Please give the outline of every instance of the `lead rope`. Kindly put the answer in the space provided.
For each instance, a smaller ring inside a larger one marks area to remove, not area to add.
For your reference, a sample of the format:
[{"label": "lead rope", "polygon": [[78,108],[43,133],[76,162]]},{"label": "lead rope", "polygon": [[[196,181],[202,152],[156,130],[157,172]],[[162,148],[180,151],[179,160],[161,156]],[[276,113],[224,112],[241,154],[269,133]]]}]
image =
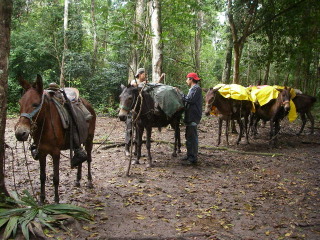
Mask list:
[{"label": "lead rope", "polygon": [[13,148],[11,147],[7,144],[5,144],[7,148],[9,148],[11,150],[12,160],[12,174],[14,186],[15,191],[18,195],[19,196],[20,196],[17,189],[16,182],[14,167],[15,158],[14,155]]},{"label": "lead rope", "polygon": [[[27,169],[28,176],[30,184],[34,198],[38,201],[37,197],[36,197],[32,182],[30,174],[30,171],[28,165],[27,157],[25,148],[25,144],[23,140],[23,149],[25,158],[25,162]],[[32,135],[34,131],[37,127],[36,122],[42,109],[43,105],[44,97],[45,96],[43,93],[41,107],[36,117],[35,121],[31,121],[31,128],[30,135]],[[40,137],[38,142],[37,151],[38,153],[39,151],[39,147],[41,140],[44,128],[45,122],[45,117],[42,125]]]},{"label": "lead rope", "polygon": [[28,164],[27,158],[26,154],[24,140],[23,143],[23,147],[25,158],[25,162],[27,169],[28,176],[30,184],[34,198],[38,201],[37,197],[36,197],[32,182],[29,169]]},{"label": "lead rope", "polygon": [[[139,97],[141,98],[140,108],[138,113],[135,118],[133,114],[132,116],[133,118],[131,122],[131,127],[132,131],[131,138],[130,153],[129,164],[127,169],[126,176],[128,176],[130,175],[130,171],[132,160],[133,142],[133,136],[135,132],[135,126],[134,124],[140,115],[142,110],[143,97],[142,92],[146,85],[146,83],[142,88],[139,93]],[[138,97],[134,107],[132,111],[135,112],[136,108],[138,104]]]}]

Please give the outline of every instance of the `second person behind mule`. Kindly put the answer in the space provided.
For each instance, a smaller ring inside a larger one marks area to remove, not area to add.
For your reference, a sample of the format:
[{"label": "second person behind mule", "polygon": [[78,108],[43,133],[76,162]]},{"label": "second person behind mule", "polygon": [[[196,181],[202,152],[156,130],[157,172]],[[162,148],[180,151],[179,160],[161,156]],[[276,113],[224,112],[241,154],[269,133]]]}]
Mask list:
[{"label": "second person behind mule", "polygon": [[189,91],[187,95],[182,94],[183,100],[185,103],[185,116],[184,120],[186,127],[185,137],[186,139],[187,154],[182,160],[184,165],[192,165],[197,163],[198,159],[198,135],[197,126],[200,122],[202,115],[202,101],[203,103],[202,94],[202,90],[199,85],[200,79],[197,74],[192,72],[187,75],[186,83],[190,87]]}]

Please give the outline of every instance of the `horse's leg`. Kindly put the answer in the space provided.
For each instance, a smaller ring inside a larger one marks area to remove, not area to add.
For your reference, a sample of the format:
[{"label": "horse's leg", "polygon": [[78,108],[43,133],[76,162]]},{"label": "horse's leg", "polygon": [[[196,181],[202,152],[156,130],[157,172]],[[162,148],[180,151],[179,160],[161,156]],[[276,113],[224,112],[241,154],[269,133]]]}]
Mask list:
[{"label": "horse's leg", "polygon": [[253,120],[253,134],[255,137],[258,133],[257,130],[257,126],[260,119],[261,118],[255,117]]},{"label": "horse's leg", "polygon": [[80,181],[82,177],[82,163],[78,165],[77,170],[77,175],[76,180],[74,184],[75,187],[80,187]]},{"label": "horse's leg", "polygon": [[174,145],[174,149],[172,155],[173,157],[177,157],[177,148],[178,140],[177,131],[178,131],[177,129],[178,127],[176,123],[172,123],[174,124],[171,124],[171,126],[174,130],[174,140],[175,138]]},{"label": "horse's leg", "polygon": [[218,120],[218,140],[217,145],[220,145],[221,139],[221,135],[222,125],[222,121],[223,121],[220,117]]},{"label": "horse's leg", "polygon": [[271,119],[270,120],[270,144],[274,146],[275,148],[277,145],[277,130],[279,133],[280,128],[279,124],[279,120]]},{"label": "horse's leg", "polygon": [[40,181],[41,185],[40,198],[40,203],[43,204],[45,200],[45,189],[46,173],[46,156],[48,155],[41,155],[39,156],[40,170]]},{"label": "horse's leg", "polygon": [[245,115],[244,118],[244,128],[246,140],[246,144],[249,144],[249,140],[248,133],[249,135],[248,130],[248,124],[249,118],[248,120],[249,116],[247,115]]},{"label": "horse's leg", "polygon": [[[92,180],[91,167],[92,158],[93,140],[93,136],[87,140],[85,147],[87,154],[88,160],[87,158],[88,170],[88,177],[87,175],[88,180],[87,187],[89,188],[93,188]],[[80,169],[78,167],[78,171],[80,170],[80,177],[79,182],[81,178],[81,170],[82,166],[80,163]],[[80,182],[79,183],[80,185]]]},{"label": "horse's leg", "polygon": [[306,123],[307,122],[305,113],[301,113],[300,116],[301,116],[302,124],[300,130],[297,135],[300,135],[302,133]]},{"label": "horse's leg", "polygon": [[53,180],[55,195],[55,203],[59,203],[59,172],[60,154],[60,150],[59,152],[55,154],[54,153],[52,157],[53,159]]},{"label": "horse's leg", "polygon": [[272,139],[274,135],[274,119],[270,119],[270,139]]},{"label": "horse's leg", "polygon": [[152,128],[150,127],[146,127],[146,145],[148,153],[148,161],[149,161],[147,165],[147,167],[151,167],[153,166],[151,152],[151,138]]},{"label": "horse's leg", "polygon": [[228,118],[226,121],[225,133],[226,139],[226,144],[229,145],[228,136],[229,129],[230,121]]},{"label": "horse's leg", "polygon": [[311,130],[310,134],[313,134],[314,132],[314,117],[312,115],[310,111],[306,111],[308,112],[306,113],[311,123]]},{"label": "horse's leg", "polygon": [[239,126],[240,130],[239,135],[238,133],[238,138],[236,143],[238,146],[240,142],[242,137],[243,131],[243,124],[241,118],[240,118],[236,120],[238,121],[237,122]]},{"label": "horse's leg", "polygon": [[136,160],[133,161],[132,164],[139,164],[139,160],[141,156],[142,140],[143,133],[144,131],[144,127],[142,126],[137,125],[136,128],[136,151],[137,153]]},{"label": "horse's leg", "polygon": [[234,120],[232,120],[231,123],[232,133],[237,134],[238,133],[236,127]]}]

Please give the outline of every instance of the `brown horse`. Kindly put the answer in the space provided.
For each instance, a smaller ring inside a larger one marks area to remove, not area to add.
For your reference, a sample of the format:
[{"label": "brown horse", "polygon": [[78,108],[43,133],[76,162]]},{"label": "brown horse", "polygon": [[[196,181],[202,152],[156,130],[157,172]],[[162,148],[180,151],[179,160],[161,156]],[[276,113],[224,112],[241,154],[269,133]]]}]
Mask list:
[{"label": "brown horse", "polygon": [[[225,132],[227,144],[229,144],[228,139],[228,131],[230,120],[236,120],[240,128],[240,130],[236,144],[240,143],[243,133],[245,133],[246,139],[246,143],[249,144],[247,127],[248,125],[248,121],[252,106],[252,102],[245,100],[237,100],[223,97],[218,90],[221,88],[214,89],[210,88],[206,95],[206,103],[205,114],[208,116],[212,110],[212,107],[216,107],[217,111],[216,112],[218,116],[219,120],[218,142],[217,145],[219,145],[221,141],[221,135],[222,125],[223,121],[226,121],[226,134]],[[244,118],[244,123],[242,122],[242,118]]]},{"label": "brown horse", "polygon": [[[15,127],[15,134],[18,141],[26,141],[30,134],[33,139],[36,147],[37,147],[40,166],[40,173],[41,189],[40,200],[42,204],[45,199],[46,162],[46,157],[48,154],[52,156],[53,162],[53,180],[55,192],[55,202],[59,203],[59,194],[58,190],[59,184],[59,170],[60,154],[61,150],[69,149],[70,145],[70,141],[68,129],[64,129],[57,109],[47,91],[43,90],[43,82],[41,76],[37,75],[36,82],[32,85],[22,78],[18,79],[25,92],[19,102],[20,106],[20,117]],[[92,107],[85,99],[81,99],[81,100],[92,116],[91,120],[88,120],[88,137],[84,143],[87,154],[88,170],[88,187],[92,187],[91,164],[91,153],[93,146],[93,140],[95,127],[96,115]],[[76,185],[80,186],[82,167],[82,163],[78,167]]]},{"label": "brown horse", "polygon": [[270,101],[266,104],[262,106],[255,104],[256,112],[251,115],[250,126],[255,136],[257,133],[257,124],[261,118],[264,121],[270,121],[270,139],[275,141],[272,142],[275,146],[277,139],[276,137],[280,130],[280,121],[289,113],[290,107],[290,92],[291,88],[286,87],[283,89],[278,89],[279,93],[277,98]]},{"label": "brown horse", "polygon": [[299,135],[302,133],[304,128],[307,121],[306,116],[307,116],[311,123],[311,134],[315,133],[314,132],[314,118],[311,113],[311,109],[315,102],[316,102],[316,98],[315,97],[304,94],[298,94],[292,99],[296,107],[296,111],[300,114],[302,122],[302,125],[298,134]]},{"label": "brown horse", "polygon": [[135,112],[133,112],[132,119],[135,119],[136,135],[136,151],[137,155],[136,159],[132,164],[138,164],[141,156],[142,137],[143,135],[144,129],[146,129],[146,145],[148,152],[148,161],[147,167],[151,167],[153,166],[151,154],[151,138],[152,128],[155,127],[159,128],[164,127],[170,124],[175,134],[174,152],[173,152],[172,156],[177,156],[177,151],[181,152],[180,147],[181,149],[180,129],[179,125],[183,110],[177,111],[170,119],[162,110],[158,109],[156,111],[156,105],[153,99],[149,93],[145,91],[140,91],[141,89],[130,85],[126,87],[122,85],[122,92],[120,96],[120,111],[118,116],[121,121],[125,121],[128,115],[131,110],[135,109]]}]

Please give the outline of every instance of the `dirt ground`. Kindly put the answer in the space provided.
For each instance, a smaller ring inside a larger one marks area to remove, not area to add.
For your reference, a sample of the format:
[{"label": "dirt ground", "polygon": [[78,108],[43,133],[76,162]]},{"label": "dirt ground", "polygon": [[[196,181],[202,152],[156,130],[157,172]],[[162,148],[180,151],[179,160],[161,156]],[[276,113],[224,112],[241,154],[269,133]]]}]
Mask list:
[{"label": "dirt ground", "polygon": [[[186,151],[184,146],[178,158],[171,158],[172,148],[171,144],[152,142],[152,154],[155,164],[154,168],[146,169],[146,149],[143,145],[143,158],[140,165],[134,165],[131,169],[131,177],[125,177],[129,159],[124,155],[123,146],[104,149],[110,144],[124,142],[124,124],[115,118],[98,117],[97,124],[92,166],[94,189],[86,189],[86,175],[87,165],[84,164],[82,187],[78,188],[73,185],[77,171],[70,169],[68,152],[63,152],[60,170],[60,201],[86,207],[94,216],[94,221],[74,223],[68,226],[69,231],[46,232],[49,239],[191,239],[213,239],[217,240],[234,239],[320,239],[320,167],[320,125],[317,120],[315,134],[309,136],[307,127],[303,135],[296,136],[300,122],[293,124],[283,120],[278,149],[270,147],[268,140],[268,128],[260,128],[258,138],[250,140],[250,145],[245,145],[243,140],[239,146],[234,145],[237,135],[230,134],[230,144],[227,149],[209,149],[208,146],[215,147],[217,140],[217,119],[204,117],[199,127],[199,164],[195,166],[182,166],[179,159]],[[14,162],[10,148],[7,150],[6,173],[6,184],[10,192],[14,190],[14,175],[16,188],[20,193],[24,189],[31,191],[23,150],[23,143],[17,143],[14,136],[13,127],[17,119],[7,119],[6,142],[14,150]],[[35,191],[38,195],[40,190],[39,175],[39,165],[28,153],[28,166]],[[49,158],[47,170],[47,201],[53,203],[52,172],[52,162]],[[154,128],[152,139],[173,142],[173,131],[163,128],[161,134]],[[225,139],[223,134],[221,146],[225,146]],[[184,126],[181,136],[184,143]],[[99,145],[106,139],[108,144]]]}]

